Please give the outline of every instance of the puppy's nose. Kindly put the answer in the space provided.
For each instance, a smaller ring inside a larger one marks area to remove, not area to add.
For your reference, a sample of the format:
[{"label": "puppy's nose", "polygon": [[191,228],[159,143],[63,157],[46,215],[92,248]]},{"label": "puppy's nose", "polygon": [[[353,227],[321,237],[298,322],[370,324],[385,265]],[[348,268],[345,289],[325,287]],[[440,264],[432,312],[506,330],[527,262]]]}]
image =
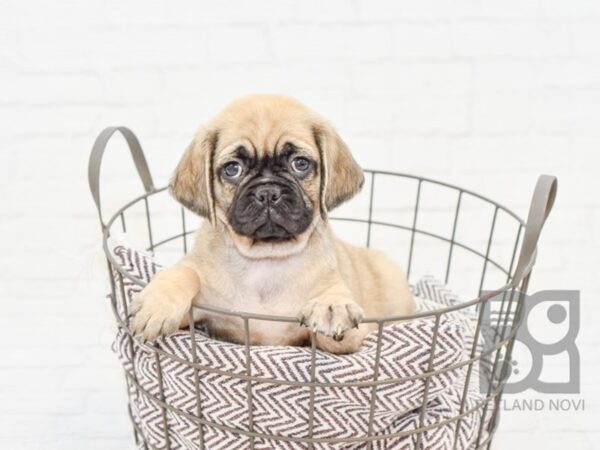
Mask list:
[{"label": "puppy's nose", "polygon": [[268,184],[257,187],[254,193],[255,200],[262,206],[270,205],[274,205],[278,203],[281,198],[282,193],[282,189],[279,185],[275,184]]}]

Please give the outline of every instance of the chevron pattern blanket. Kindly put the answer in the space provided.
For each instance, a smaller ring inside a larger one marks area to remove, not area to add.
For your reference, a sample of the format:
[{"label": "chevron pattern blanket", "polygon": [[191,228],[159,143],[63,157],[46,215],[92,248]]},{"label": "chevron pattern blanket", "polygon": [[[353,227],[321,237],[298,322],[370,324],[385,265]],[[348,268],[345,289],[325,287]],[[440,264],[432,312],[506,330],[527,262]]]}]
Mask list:
[{"label": "chevron pattern blanket", "polygon": [[[311,376],[311,352],[308,348],[273,346],[250,346],[251,374],[265,380],[249,382],[239,377],[246,373],[247,354],[245,346],[214,340],[199,331],[192,337],[189,332],[182,331],[157,341],[156,346],[168,355],[157,358],[155,352],[129,339],[125,330],[119,329],[114,347],[127,373],[132,417],[149,445],[157,449],[199,449],[201,440],[205,448],[219,450],[249,449],[251,438],[235,430],[249,431],[251,420],[254,432],[283,438],[276,440],[255,436],[252,443],[257,450],[306,448],[306,444],[295,442],[293,438],[305,438],[309,432],[309,403],[314,404],[313,437],[321,440],[365,437],[369,432],[369,414],[372,395],[375,405],[371,426],[372,436],[399,433],[396,437],[372,441],[374,449],[416,449],[417,438],[407,433],[421,426],[431,426],[421,437],[421,449],[473,449],[481,420],[478,410],[458,422],[445,422],[458,415],[465,385],[465,368],[451,369],[453,365],[465,359],[472,346],[474,318],[468,314],[455,313],[441,320],[432,363],[433,371],[451,368],[431,377],[428,387],[418,378],[428,370],[435,322],[429,317],[384,327],[378,380],[402,378],[407,381],[383,384],[373,390],[371,386],[341,386],[317,387],[312,394],[308,387],[296,387],[277,382],[294,381],[310,382]],[[342,383],[373,380],[377,339],[376,332],[366,337],[359,352],[349,355],[334,355],[317,350],[315,381],[323,383]],[[445,286],[431,278],[423,278],[412,288],[420,310],[431,310],[459,301]],[[160,268],[150,257],[123,246],[117,246],[113,251],[121,266],[137,277],[149,281]],[[332,442],[314,443],[314,449],[366,449],[368,444],[358,441]],[[482,399],[477,385],[478,377],[475,372],[470,378],[464,410],[469,410]],[[118,298],[118,308],[134,297],[140,288],[125,279],[125,298]],[[212,370],[196,370],[185,363],[194,361]],[[252,417],[248,411],[248,395],[253,402]],[[422,403],[427,388],[427,407],[422,411]],[[194,420],[196,416],[206,421],[202,427]],[[162,399],[169,407],[165,408],[156,399]]]}]

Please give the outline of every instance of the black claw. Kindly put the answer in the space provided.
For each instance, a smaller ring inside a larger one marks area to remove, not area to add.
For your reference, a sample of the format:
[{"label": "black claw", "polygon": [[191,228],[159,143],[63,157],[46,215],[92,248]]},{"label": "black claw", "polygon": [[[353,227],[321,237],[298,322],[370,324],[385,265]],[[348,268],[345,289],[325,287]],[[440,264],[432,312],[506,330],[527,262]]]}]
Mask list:
[{"label": "black claw", "polygon": [[337,342],[339,342],[343,340],[344,338],[344,334],[342,333],[337,333],[333,335],[333,339]]},{"label": "black claw", "polygon": [[353,322],[354,328],[358,329],[359,325],[359,321],[355,319]]},{"label": "black claw", "polygon": [[306,326],[306,321],[305,317],[302,317],[300,320],[300,326]]}]

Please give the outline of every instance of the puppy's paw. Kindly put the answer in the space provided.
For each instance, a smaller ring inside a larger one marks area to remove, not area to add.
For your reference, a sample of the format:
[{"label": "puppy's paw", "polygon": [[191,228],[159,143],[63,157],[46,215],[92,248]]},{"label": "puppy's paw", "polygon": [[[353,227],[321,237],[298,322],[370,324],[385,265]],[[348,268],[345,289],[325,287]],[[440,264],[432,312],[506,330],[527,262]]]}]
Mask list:
[{"label": "puppy's paw", "polygon": [[131,329],[134,334],[140,336],[145,340],[153,340],[160,336],[169,334],[178,330],[186,313],[187,313],[191,305],[191,299],[186,296],[176,285],[161,280],[161,281],[152,282],[144,288],[140,294],[134,299],[130,307],[130,315],[132,316]]},{"label": "puppy's paw", "polygon": [[337,341],[341,341],[347,331],[353,328],[357,328],[364,316],[362,308],[355,302],[351,300],[330,299],[324,298],[309,301],[301,310],[299,317],[301,324],[306,326],[312,330],[331,337]]}]

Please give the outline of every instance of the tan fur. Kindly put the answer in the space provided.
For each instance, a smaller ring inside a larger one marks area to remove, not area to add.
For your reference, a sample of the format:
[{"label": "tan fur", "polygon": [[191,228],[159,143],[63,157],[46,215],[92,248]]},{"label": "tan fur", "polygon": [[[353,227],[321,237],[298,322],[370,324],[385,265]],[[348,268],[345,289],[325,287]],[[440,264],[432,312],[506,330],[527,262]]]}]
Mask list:
[{"label": "tan fur", "polygon": [[[410,314],[414,306],[405,276],[399,268],[381,253],[352,246],[335,238],[326,219],[327,211],[357,193],[364,180],[362,172],[342,140],[329,123],[300,103],[287,97],[262,95],[244,98],[235,102],[199,131],[178,165],[171,186],[172,194],[188,208],[209,219],[199,229],[193,250],[175,266],[159,273],[134,301],[132,311],[135,315],[132,326],[134,331],[147,339],[172,332],[185,323],[190,305],[195,304],[260,314],[298,317],[305,324],[250,320],[250,339],[252,344],[300,345],[309,339],[309,328],[317,331],[318,348],[337,353],[353,352],[358,349],[366,333],[375,327],[371,324],[356,325],[365,316],[386,316]],[[217,168],[232,157],[232,152],[240,145],[252,149],[258,156],[279,151],[285,142],[293,142],[303,153],[321,163],[318,173],[303,182],[304,194],[316,208],[312,224],[305,232],[285,243],[261,243],[235,233],[228,223],[225,213],[234,196],[234,188],[217,180]],[[240,343],[245,340],[243,324],[239,319],[195,309],[195,320],[205,320],[215,335]]]}]

